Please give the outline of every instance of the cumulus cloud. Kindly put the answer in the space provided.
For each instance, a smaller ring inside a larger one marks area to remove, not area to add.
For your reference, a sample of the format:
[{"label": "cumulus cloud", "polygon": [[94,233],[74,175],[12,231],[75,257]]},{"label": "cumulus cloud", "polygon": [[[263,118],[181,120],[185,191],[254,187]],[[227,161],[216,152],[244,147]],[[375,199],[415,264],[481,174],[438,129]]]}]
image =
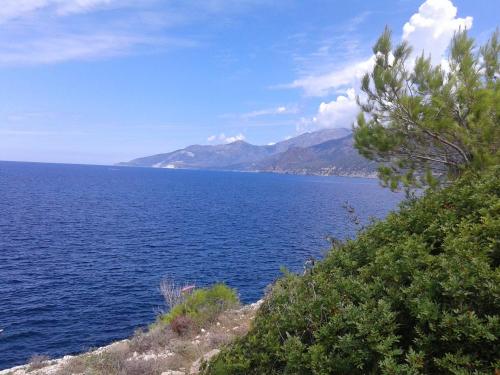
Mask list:
[{"label": "cumulus cloud", "polygon": [[437,63],[441,62],[445,54],[451,38],[456,31],[460,29],[471,29],[473,22],[473,18],[469,16],[462,18],[457,18],[457,9],[450,0],[426,0],[419,8],[418,13],[415,13],[403,27],[403,39],[408,41],[414,48],[415,52],[420,54],[423,50],[426,55],[431,54],[433,62]]},{"label": "cumulus cloud", "polygon": [[[338,69],[334,69],[329,73],[321,75],[301,77],[290,84],[283,86],[289,88],[301,88],[306,96],[314,96],[321,97],[332,93],[345,92],[332,101],[321,103],[315,116],[311,118],[303,118],[296,124],[299,132],[314,130],[325,127],[350,127],[354,121],[359,109],[356,103],[356,94],[359,90],[360,81],[363,75],[372,70],[375,58],[373,56],[367,59],[356,61]],[[415,55],[423,51],[427,54],[431,54],[433,62],[446,64],[445,58],[448,45],[453,34],[461,28],[471,29],[473,21],[472,17],[457,18],[457,9],[450,0],[426,0],[403,27],[402,39],[407,41],[414,47]]]},{"label": "cumulus cloud", "polygon": [[213,143],[211,142],[228,143],[232,143],[237,141],[241,141],[245,140],[245,136],[241,133],[233,136],[226,136],[225,133],[221,133],[218,135],[212,135],[207,138],[207,141]]},{"label": "cumulus cloud", "polygon": [[302,118],[297,125],[298,132],[313,131],[319,128],[350,128],[359,110],[356,100],[356,92],[354,88],[350,88],[343,94],[338,96],[333,100],[329,102],[322,102],[319,106],[316,116],[309,118]]},{"label": "cumulus cloud", "polygon": [[328,102],[322,102],[319,107],[317,116],[313,119],[320,127],[337,128],[347,128],[351,126],[353,120],[359,111],[356,101],[356,94],[354,88],[351,88],[346,91],[345,95],[339,95],[335,100]]},{"label": "cumulus cloud", "polygon": [[[441,62],[445,54],[453,33],[461,28],[471,29],[473,21],[473,17],[457,18],[457,9],[450,0],[426,0],[404,26],[402,38],[410,43],[418,54],[423,50],[427,54],[431,54],[435,63]],[[363,60],[353,61],[348,64],[332,70],[326,74],[316,75],[311,75],[300,77],[289,84],[277,86],[281,88],[297,88],[302,89],[305,95],[321,97],[351,87],[358,87],[360,80],[365,73],[371,71],[374,63],[374,57],[372,56]]]},{"label": "cumulus cloud", "polygon": [[238,141],[242,141],[246,138],[245,137],[244,135],[240,133],[240,134],[233,136],[227,137],[223,134],[222,134],[221,140],[226,143],[232,143]]}]

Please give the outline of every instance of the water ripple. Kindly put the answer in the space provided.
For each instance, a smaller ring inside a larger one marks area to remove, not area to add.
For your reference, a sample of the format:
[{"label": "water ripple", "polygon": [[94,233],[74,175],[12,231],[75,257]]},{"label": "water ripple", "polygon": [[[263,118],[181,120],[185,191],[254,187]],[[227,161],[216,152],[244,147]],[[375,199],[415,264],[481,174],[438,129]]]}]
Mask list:
[{"label": "water ripple", "polygon": [[0,336],[0,369],[23,363],[33,354],[65,355],[108,343],[130,335],[136,327],[150,323],[162,303],[157,289],[162,276],[169,275],[177,280],[203,285],[222,281],[238,289],[243,302],[252,302],[260,297],[264,288],[279,275],[280,265],[299,272],[305,259],[311,256],[319,257],[327,246],[326,235],[345,237],[354,233],[341,204],[348,199],[364,222],[371,216],[382,217],[402,198],[380,188],[375,180],[326,177],[314,177],[216,172],[143,169],[0,162],[0,306],[0,326],[4,331]]}]

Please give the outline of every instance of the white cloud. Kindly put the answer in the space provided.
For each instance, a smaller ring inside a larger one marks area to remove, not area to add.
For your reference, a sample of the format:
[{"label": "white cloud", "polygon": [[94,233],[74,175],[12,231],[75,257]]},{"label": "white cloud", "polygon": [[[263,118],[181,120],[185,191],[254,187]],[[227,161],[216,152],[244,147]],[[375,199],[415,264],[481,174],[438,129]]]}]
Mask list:
[{"label": "white cloud", "polygon": [[419,8],[418,13],[415,13],[403,27],[403,39],[406,40],[413,46],[415,53],[420,54],[423,50],[426,54],[431,54],[434,63],[438,63],[442,61],[452,36],[458,29],[472,28],[473,18],[469,16],[464,18],[457,18],[457,9],[450,0],[426,0]]},{"label": "white cloud", "polygon": [[221,133],[217,136],[218,135],[212,135],[207,138],[208,143],[209,142],[214,142],[216,141],[222,143],[232,143],[238,141],[242,141],[246,138],[245,137],[242,133],[232,136],[226,136],[225,133]]},{"label": "white cloud", "polygon": [[294,114],[298,112],[298,108],[295,106],[279,106],[279,107],[263,109],[250,112],[242,114],[240,117],[244,119],[249,119],[264,116],[279,115],[290,114]]},{"label": "white cloud", "polygon": [[3,0],[0,9],[0,23],[16,18],[44,7],[48,5],[50,1],[48,0]]},{"label": "white cloud", "polygon": [[[471,29],[473,17],[457,18],[457,9],[450,0],[426,0],[419,8],[418,13],[415,13],[403,27],[403,39],[408,40],[418,55],[423,50],[428,54],[432,54],[433,62],[438,63],[442,61],[453,33],[461,28]],[[324,96],[351,87],[359,87],[359,83],[363,75],[372,69],[374,62],[374,56],[363,60],[356,60],[337,68],[331,70],[326,74],[302,76],[289,84],[277,86],[281,88],[301,88],[306,96]]]},{"label": "white cloud", "polygon": [[295,105],[288,106],[280,106],[272,108],[259,109],[254,111],[242,113],[226,113],[220,116],[220,117],[224,118],[248,120],[254,119],[258,117],[273,116],[284,115],[288,115],[295,114],[299,112],[299,108]]},{"label": "white cloud", "polygon": [[[337,96],[335,100],[321,103],[315,116],[307,118],[301,118],[296,125],[298,132],[310,131],[326,127],[350,127],[354,121],[359,109],[356,102],[356,93],[359,92],[360,80],[364,74],[371,71],[374,63],[374,55],[368,59],[353,61],[349,64],[321,75],[311,75],[299,78],[290,84],[281,86],[287,88],[299,88],[303,90],[306,96],[324,96],[341,91],[346,94]],[[454,33],[461,28],[471,29],[473,21],[472,17],[457,18],[457,9],[450,0],[426,0],[419,8],[418,13],[415,13],[403,27],[402,39],[408,41],[414,48],[414,53],[419,54],[424,50],[426,54],[431,54],[434,63],[440,63],[446,66],[445,56],[448,45]]]},{"label": "white cloud", "polygon": [[297,125],[297,132],[313,131],[319,128],[350,128],[352,125],[355,118],[359,111],[359,108],[356,102],[356,93],[354,88],[349,88],[344,95],[339,95],[336,99],[329,102],[322,102],[319,106],[316,116],[312,118],[302,118]]},{"label": "white cloud", "polygon": [[119,3],[119,0],[72,0],[68,1],[54,0],[59,3],[58,5],[57,12],[61,15],[65,15],[73,13],[77,13],[89,11],[98,7],[104,6],[108,6],[114,3]]},{"label": "white cloud", "polygon": [[351,64],[323,75],[313,75],[297,79],[290,84],[281,86],[285,88],[300,88],[304,90],[305,95],[310,96],[324,96],[341,88],[349,87],[357,84],[366,72],[370,71],[374,63],[374,57],[368,59]]},{"label": "white cloud", "polygon": [[131,6],[130,0],[3,0],[0,9],[0,65],[27,65],[56,63],[74,60],[85,60],[110,57],[130,52],[134,48],[142,46],[153,46],[161,47],[182,44],[180,40],[166,40],[157,36],[152,28],[144,22],[141,29],[137,30],[131,20],[135,20],[127,13],[122,13],[118,16],[107,14],[98,23],[92,17],[76,16],[79,14],[98,10],[102,7],[116,6],[125,9]]},{"label": "white cloud", "polygon": [[34,12],[42,10],[48,10],[60,15],[84,12],[96,8],[96,7],[109,5],[118,2],[118,0],[3,0],[0,9],[0,23],[1,23],[18,18],[28,16]]},{"label": "white cloud", "polygon": [[183,41],[171,41],[135,36],[130,36],[109,34],[77,35],[68,35],[49,37],[25,41],[22,46],[17,43],[5,42],[0,42],[0,65],[27,64],[42,64],[55,63],[73,60],[85,60],[108,57],[119,55],[124,53],[131,48],[141,45],[158,45],[162,43],[168,44],[170,42],[174,44],[181,44]]},{"label": "white cloud", "polygon": [[240,134],[234,136],[228,137],[223,136],[221,140],[226,143],[232,143],[238,141],[242,141],[246,138],[245,137],[244,135],[240,133]]},{"label": "white cloud", "polygon": [[[0,0],[0,64],[5,65],[58,63],[73,60],[83,60],[103,58],[143,51],[146,46],[148,52],[175,47],[191,47],[198,44],[193,40],[175,36],[173,27],[203,21],[212,15],[237,13],[258,5],[265,5],[265,0],[208,0],[203,2],[179,0],[42,0]],[[116,8],[117,12],[102,12],[97,18],[89,13]]]},{"label": "white cloud", "polygon": [[322,102],[319,107],[317,116],[313,119],[320,127],[337,128],[350,128],[354,119],[359,111],[359,108],[356,102],[356,94],[354,88],[351,88],[346,91],[345,95],[339,95],[335,100],[328,102]]}]

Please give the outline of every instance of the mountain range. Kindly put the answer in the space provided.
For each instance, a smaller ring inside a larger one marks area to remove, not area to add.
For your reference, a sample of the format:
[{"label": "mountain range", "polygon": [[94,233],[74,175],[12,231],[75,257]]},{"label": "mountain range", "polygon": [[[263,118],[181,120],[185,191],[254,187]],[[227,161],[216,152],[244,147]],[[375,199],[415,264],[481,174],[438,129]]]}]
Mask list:
[{"label": "mountain range", "polygon": [[154,155],[140,158],[118,164],[124,166],[151,167],[160,168],[205,169],[284,173],[297,174],[355,176],[371,177],[375,175],[376,164],[360,156],[354,147],[352,133],[349,129],[325,129],[313,132],[309,132],[271,145],[260,146],[250,144],[244,141],[237,141],[229,144],[213,145],[194,145],[168,153]]}]

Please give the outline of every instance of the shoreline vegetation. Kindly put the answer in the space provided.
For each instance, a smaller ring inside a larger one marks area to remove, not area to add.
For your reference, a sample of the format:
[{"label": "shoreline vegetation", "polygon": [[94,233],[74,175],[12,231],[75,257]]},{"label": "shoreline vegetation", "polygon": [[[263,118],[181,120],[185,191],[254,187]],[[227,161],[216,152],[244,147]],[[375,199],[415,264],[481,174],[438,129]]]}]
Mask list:
[{"label": "shoreline vegetation", "polygon": [[365,157],[380,163],[379,176],[384,185],[394,190],[427,188],[420,198],[411,196],[385,219],[360,229],[356,238],[342,241],[332,238],[331,249],[321,261],[311,263],[302,275],[286,272],[268,289],[263,302],[240,309],[236,292],[222,284],[192,291],[192,286],[179,287],[170,281],[163,282],[161,289],[169,310],[145,331],[139,331],[129,340],[103,350],[72,358],[52,372],[41,372],[47,362],[38,356],[25,368],[0,374],[23,375],[30,372],[37,375],[101,374],[106,375],[179,375],[200,373],[204,375],[452,374],[500,375],[500,158],[498,141],[500,137],[500,30],[495,31],[487,43],[478,49],[466,30],[457,32],[451,41],[447,70],[433,64],[423,53],[409,70],[407,62],[412,56],[412,47],[405,41],[393,48],[390,29],[386,29],[373,48],[375,60],[373,72],[364,76],[361,86],[367,101],[359,101],[362,110],[354,134],[355,146]]},{"label": "shoreline vegetation", "polygon": [[360,172],[354,172],[348,173],[335,171],[335,167],[329,168],[324,168],[321,170],[313,172],[306,170],[297,171],[279,170],[275,170],[271,171],[267,170],[246,170],[224,169],[191,168],[185,167],[177,167],[173,168],[161,167],[135,166],[123,165],[114,165],[114,167],[138,168],[176,170],[199,171],[228,172],[235,173],[271,174],[301,176],[339,177],[358,178],[378,179],[377,172],[364,173]]},{"label": "shoreline vegetation", "polygon": [[196,290],[187,285],[178,286],[168,279],[161,283],[160,290],[169,309],[145,330],[138,330],[133,337],[80,355],[53,360],[38,356],[26,365],[0,371],[0,375],[57,375],[90,374],[117,375],[175,375],[198,374],[208,375],[317,374],[497,374],[500,368],[500,267],[500,165],[478,173],[470,171],[446,188],[428,191],[420,198],[409,199],[385,219],[360,230],[357,238],[344,242],[332,241],[332,247],[324,259],[307,268],[303,275],[287,273],[267,289],[264,299],[248,306],[240,305],[235,291],[222,284]]},{"label": "shoreline vegetation", "polygon": [[465,28],[454,33],[447,55],[446,64],[433,65],[431,57],[423,53],[415,55],[407,40],[393,46],[391,29],[386,28],[373,47],[374,64],[371,73],[366,73],[361,82],[362,95],[356,98],[361,111],[354,129],[355,148],[365,157],[380,164],[377,172],[382,183],[393,190],[426,188],[421,198],[408,197],[398,211],[360,231],[354,240],[332,242],[331,251],[304,276],[287,273],[273,285],[248,334],[225,348],[204,367],[203,375],[249,375],[404,374],[500,374],[500,156],[499,152],[500,126],[500,29],[496,30],[485,44],[478,47]]},{"label": "shoreline vegetation", "polygon": [[223,284],[217,284],[208,288],[180,287],[170,280],[165,280],[161,282],[160,290],[170,311],[159,315],[156,321],[146,329],[138,329],[131,338],[114,342],[108,345],[77,355],[69,355],[56,359],[51,359],[43,355],[34,355],[27,364],[0,371],[0,375],[53,375],[91,374],[170,375],[198,374],[202,363],[220,352],[221,347],[230,343],[247,332],[258,308],[263,300],[243,306],[239,303],[236,292]]},{"label": "shoreline vegetation", "polygon": [[427,191],[423,197],[406,200],[398,211],[360,231],[356,239],[335,242],[327,255],[303,275],[287,273],[272,286],[247,335],[227,346],[208,363],[202,375],[357,374],[499,374],[500,368],[500,165],[479,173],[470,171],[446,188]]}]

